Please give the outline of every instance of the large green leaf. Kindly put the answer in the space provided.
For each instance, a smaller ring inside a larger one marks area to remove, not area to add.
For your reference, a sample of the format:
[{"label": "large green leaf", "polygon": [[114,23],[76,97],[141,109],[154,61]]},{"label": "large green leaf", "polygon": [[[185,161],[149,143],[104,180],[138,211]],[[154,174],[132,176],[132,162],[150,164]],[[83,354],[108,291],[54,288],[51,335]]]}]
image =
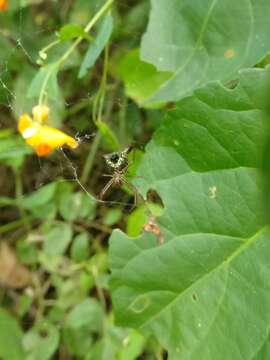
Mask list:
[{"label": "large green leaf", "polygon": [[264,125],[263,98],[267,95],[270,70],[251,70],[241,73],[241,83],[234,89],[227,89],[215,82],[196,91],[194,95],[181,101],[174,110],[168,112],[161,126],[148,146],[140,167],[137,185],[144,194],[151,188],[158,192],[164,202],[164,211],[159,223],[166,242],[159,247],[153,234],[143,234],[135,240],[116,230],[110,240],[110,252],[112,275],[110,284],[117,323],[125,326],[138,328],[142,331],[153,333],[164,347],[169,351],[170,359],[192,360],[220,359],[220,350],[223,360],[232,359],[236,360],[257,359],[256,354],[268,342],[270,323],[270,266],[268,254],[270,250],[269,233],[265,225],[260,174],[258,170],[264,143]]},{"label": "large green leaf", "polygon": [[237,71],[242,68],[252,66],[258,62],[270,49],[269,41],[270,31],[268,21],[270,14],[270,4],[268,0],[241,0],[237,1],[227,0],[192,0],[188,1],[178,0],[163,1],[159,0],[152,0],[152,8],[148,28],[143,38],[142,45],[142,59],[155,65],[158,70],[174,72],[174,76],[161,86],[159,90],[153,97],[153,101],[177,100],[210,80],[221,80],[225,82],[237,77]]},{"label": "large green leaf", "polygon": [[[124,82],[127,95],[133,99],[138,105],[143,106],[147,106],[148,99],[159,89],[160,85],[171,77],[171,73],[167,72],[158,72],[154,66],[148,63],[141,61],[140,58],[139,49],[136,49],[129,52],[121,61],[117,69],[117,73]],[[151,107],[157,106],[151,102]]]}]

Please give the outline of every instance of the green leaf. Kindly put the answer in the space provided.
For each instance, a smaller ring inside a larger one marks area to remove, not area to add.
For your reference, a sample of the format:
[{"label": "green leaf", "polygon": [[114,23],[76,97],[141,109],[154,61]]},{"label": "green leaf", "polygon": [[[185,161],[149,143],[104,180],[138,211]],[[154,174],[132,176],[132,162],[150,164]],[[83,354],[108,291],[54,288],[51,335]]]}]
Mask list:
[{"label": "green leaf", "polygon": [[76,219],[78,215],[78,213],[80,209],[81,203],[78,195],[81,193],[73,194],[72,192],[64,191],[60,194],[59,199],[59,211],[64,220],[72,221]]},{"label": "green leaf", "polygon": [[87,218],[89,220],[93,219],[95,215],[96,205],[96,201],[92,198],[90,198],[88,194],[84,192],[80,192],[77,196],[79,197],[80,206],[80,210],[78,214],[78,217],[83,219]]},{"label": "green leaf", "polygon": [[66,320],[65,326],[76,329],[83,327],[87,327],[90,331],[95,332],[100,332],[102,328],[102,309],[100,305],[97,300],[90,298],[84,300],[73,308],[69,314]]},{"label": "green leaf", "polygon": [[47,360],[51,359],[56,350],[58,346],[60,337],[59,330],[53,325],[47,322],[43,322],[42,324],[26,333],[23,340],[24,347],[27,353],[27,360]]},{"label": "green leaf", "polygon": [[23,334],[20,328],[15,319],[14,319],[4,310],[0,308],[0,357],[4,360],[24,360],[25,358],[22,346],[22,338]]},{"label": "green leaf", "polygon": [[270,130],[268,127],[267,132],[267,139],[266,143],[265,150],[263,157],[262,165],[264,178],[265,184],[265,199],[266,209],[268,220],[269,223],[270,221],[270,173],[270,164],[269,160],[270,152]]},{"label": "green leaf", "polygon": [[127,234],[131,237],[135,237],[139,235],[144,225],[147,221],[148,217],[148,213],[146,208],[143,206],[136,208],[128,217],[127,224]]},{"label": "green leaf", "polygon": [[152,65],[148,63],[144,62],[140,60],[140,56],[139,49],[136,49],[129,52],[120,62],[118,66],[117,73],[124,82],[127,96],[132,98],[139,106],[151,107],[155,107],[159,106],[159,103],[149,103],[148,101],[151,96],[159,89],[161,85],[169,79],[172,75],[172,73],[166,72],[160,72]]},{"label": "green leaf", "polygon": [[40,207],[35,207],[30,210],[34,217],[38,218],[43,220],[44,222],[49,221],[54,219],[56,215],[56,207],[54,203],[53,202],[49,202]]},{"label": "green leaf", "polygon": [[139,332],[132,330],[131,330],[128,336],[124,339],[123,343],[123,347],[119,352],[118,354],[119,360],[133,360],[137,359],[142,352],[145,341],[145,337],[142,336]]},{"label": "green leaf", "polygon": [[36,264],[38,261],[38,251],[35,245],[31,243],[27,242],[27,240],[18,240],[16,244],[16,252],[18,256],[19,260],[25,264]]},{"label": "green leaf", "polygon": [[65,220],[72,221],[78,218],[84,218],[86,217],[91,218],[94,216],[95,212],[96,203],[91,199],[85,193],[81,192],[73,193],[64,191],[60,194],[59,201],[59,211],[61,215]]},{"label": "green leaf", "polygon": [[[53,284],[57,291],[57,298],[56,305],[61,309],[66,311],[76,304],[80,303],[81,299],[84,294],[80,290],[78,282],[78,277],[76,280],[74,277],[66,278],[61,277],[55,275],[53,279]],[[59,265],[62,263],[58,261],[58,263],[55,270],[59,269]],[[52,259],[59,260],[59,258],[58,258],[54,258]],[[52,269],[51,272],[55,272]],[[73,290],[76,289],[76,291]],[[72,269],[70,272],[71,273]]]},{"label": "green leaf", "polygon": [[87,352],[86,360],[115,360],[115,352],[112,343],[111,339],[107,336],[105,337],[104,337],[100,340],[96,342],[94,346],[90,349],[88,353]]},{"label": "green leaf", "polygon": [[17,305],[17,311],[18,315],[22,318],[23,316],[27,314],[27,313],[30,309],[31,305],[33,301],[33,299],[32,298],[24,294],[19,297]]},{"label": "green leaf", "polygon": [[89,237],[87,233],[85,232],[83,233],[81,233],[74,238],[71,249],[71,257],[74,261],[79,262],[86,260],[89,255]]},{"label": "green leaf", "polygon": [[113,19],[110,13],[104,19],[101,25],[98,33],[96,38],[93,43],[92,41],[90,44],[86,54],[81,65],[79,73],[79,78],[80,78],[86,75],[87,71],[93,66],[103,50],[109,40],[111,34],[113,29]]},{"label": "green leaf", "polygon": [[72,238],[72,229],[70,225],[68,224],[63,223],[55,226],[51,228],[52,229],[48,232],[47,237],[44,244],[44,250],[45,254],[52,257],[56,256],[63,255],[67,248]]},{"label": "green leaf", "polygon": [[162,212],[163,209],[159,205],[150,203],[147,203],[143,206],[141,206],[136,209],[128,216],[127,223],[127,234],[131,237],[138,237],[141,232],[143,227],[147,222],[149,218],[149,212],[152,216],[157,217],[161,216]]},{"label": "green leaf", "polygon": [[204,1],[196,0],[185,1],[171,0],[169,7],[167,2],[160,0],[151,0],[152,8],[147,31],[143,37],[141,48],[142,59],[156,66],[157,70],[174,72],[173,76],[164,84],[160,88],[152,98],[151,101],[162,101],[177,100],[190,93],[196,88],[212,80],[220,80],[225,83],[237,77],[238,70],[245,67],[251,67],[263,58],[270,49],[269,43],[270,29],[268,25],[268,21],[270,14],[270,4],[268,0],[235,1],[227,0],[208,0]]},{"label": "green leaf", "polygon": [[27,95],[28,98],[38,98],[42,89],[46,84],[46,91],[48,98],[54,100],[59,97],[59,89],[57,81],[57,75],[59,68],[57,64],[56,63],[52,63],[40,68],[36,75],[33,79],[28,90]]},{"label": "green leaf", "polygon": [[40,188],[29,195],[24,197],[22,204],[24,208],[30,210],[37,207],[40,207],[48,203],[52,200],[56,190],[57,184],[57,182],[53,182],[51,183],[46,185]]},{"label": "green leaf", "polygon": [[121,219],[122,215],[122,210],[120,209],[114,208],[116,209],[109,209],[105,215],[103,221],[104,224],[108,226],[111,226],[117,223]]},{"label": "green leaf", "polygon": [[85,354],[91,347],[92,343],[92,339],[91,335],[94,333],[99,333],[102,328],[102,318],[103,316],[101,307],[99,303],[94,299],[89,298],[76,305],[71,311],[68,315],[65,323],[64,330],[64,341],[70,352],[75,355],[81,356]]},{"label": "green leaf", "polygon": [[60,29],[59,34],[60,41],[63,42],[79,37],[81,37],[87,40],[91,40],[91,39],[90,35],[86,32],[85,31],[80,25],[76,24],[69,24],[65,25]]},{"label": "green leaf", "polygon": [[[133,327],[154,335],[169,353],[169,359],[219,359],[222,348],[222,358],[238,360],[255,358],[257,351],[268,341],[270,318],[270,286],[268,280],[270,273],[268,254],[270,250],[269,238],[270,232],[265,225],[263,198],[263,186],[258,168],[260,164],[265,140],[265,114],[261,109],[263,105],[259,100],[266,96],[270,78],[270,70],[255,70],[242,71],[240,82],[236,88],[228,89],[215,82],[196,91],[194,95],[179,102],[174,110],[168,112],[147,148],[138,173],[144,177],[136,183],[144,195],[149,188],[156,190],[164,203],[164,213],[159,219],[159,224],[166,243],[158,247],[154,234],[144,234],[134,240],[116,230],[110,240],[110,255],[112,274],[110,285],[117,324],[129,327]],[[247,323],[254,324],[252,328],[246,326]]]}]

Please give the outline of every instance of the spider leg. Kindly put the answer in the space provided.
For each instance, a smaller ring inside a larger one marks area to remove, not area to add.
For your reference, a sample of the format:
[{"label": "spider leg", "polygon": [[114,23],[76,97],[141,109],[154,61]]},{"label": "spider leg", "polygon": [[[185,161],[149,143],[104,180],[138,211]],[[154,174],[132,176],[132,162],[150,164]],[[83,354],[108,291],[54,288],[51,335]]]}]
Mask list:
[{"label": "spider leg", "polygon": [[141,198],[144,200],[143,198],[140,194],[137,189],[133,184],[129,182],[124,178],[122,180],[125,185],[133,192],[134,196],[134,203],[133,207],[136,207],[138,203],[138,199]]},{"label": "spider leg", "polygon": [[131,164],[128,164],[120,171],[122,175],[124,175],[130,165]]},{"label": "spider leg", "polygon": [[103,177],[108,177],[112,178],[114,176],[111,174],[102,174]]},{"label": "spider leg", "polygon": [[111,178],[108,182],[104,187],[100,194],[99,198],[102,199],[103,199],[103,198],[105,194],[114,183],[114,178]]}]

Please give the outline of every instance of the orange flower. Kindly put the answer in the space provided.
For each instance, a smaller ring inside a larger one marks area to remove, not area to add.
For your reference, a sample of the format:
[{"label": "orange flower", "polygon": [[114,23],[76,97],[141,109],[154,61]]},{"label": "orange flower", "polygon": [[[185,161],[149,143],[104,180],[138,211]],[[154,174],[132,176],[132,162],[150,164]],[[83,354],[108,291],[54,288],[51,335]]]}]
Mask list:
[{"label": "orange flower", "polygon": [[6,11],[8,7],[8,0],[0,0],[0,13],[2,11]]},{"label": "orange flower", "polygon": [[[39,114],[40,122],[31,118],[28,114],[24,113],[20,118],[18,124],[18,130],[25,140],[25,142],[33,148],[38,156],[45,156],[50,154],[56,149],[58,149],[66,145],[73,149],[77,147],[78,145],[77,141],[72,137],[57,129],[40,123],[48,118]],[[34,109],[33,108],[34,117],[37,119],[35,115]]]}]

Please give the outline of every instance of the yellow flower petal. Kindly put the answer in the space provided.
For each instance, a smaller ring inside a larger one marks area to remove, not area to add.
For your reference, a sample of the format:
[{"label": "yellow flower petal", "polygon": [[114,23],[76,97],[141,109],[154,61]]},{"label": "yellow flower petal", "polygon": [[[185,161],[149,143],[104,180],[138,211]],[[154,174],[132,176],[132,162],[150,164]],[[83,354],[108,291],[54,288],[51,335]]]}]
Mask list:
[{"label": "yellow flower petal", "polygon": [[23,136],[23,132],[28,128],[31,127],[33,122],[31,118],[28,114],[24,113],[19,119],[18,124],[18,130]]},{"label": "yellow flower petal", "polygon": [[43,105],[36,105],[32,110],[33,117],[34,121],[43,122],[47,120],[49,115],[49,108],[47,106]]},{"label": "yellow flower petal", "polygon": [[71,148],[76,148],[78,144],[76,140],[70,136],[60,130],[44,125],[39,125],[37,132],[31,137],[26,141],[32,146],[35,147],[41,144],[46,144],[52,148],[54,149],[59,148],[65,145],[67,145]]},{"label": "yellow flower petal", "polygon": [[29,115],[23,114],[20,118],[18,124],[18,129],[21,134],[25,140],[25,142],[29,145],[34,149],[38,156],[45,156],[49,154],[56,149],[58,149],[66,145],[73,149],[77,147],[78,145],[77,141],[73,138],[60,130],[46,125],[44,125],[37,121],[33,121]]}]

